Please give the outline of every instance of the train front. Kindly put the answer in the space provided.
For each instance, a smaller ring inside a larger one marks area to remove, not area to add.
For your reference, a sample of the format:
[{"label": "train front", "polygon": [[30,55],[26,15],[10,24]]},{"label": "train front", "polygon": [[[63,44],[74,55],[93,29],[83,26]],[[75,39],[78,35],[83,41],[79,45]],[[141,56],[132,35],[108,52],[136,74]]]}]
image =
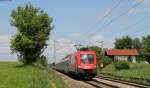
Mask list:
[{"label": "train front", "polygon": [[95,75],[96,77],[97,71],[96,67],[97,69],[96,64],[96,53],[92,51],[82,51],[78,52],[77,56],[78,60],[78,64],[77,69],[78,67],[78,72],[80,75],[80,77],[88,78],[92,79],[90,78],[93,78]]}]

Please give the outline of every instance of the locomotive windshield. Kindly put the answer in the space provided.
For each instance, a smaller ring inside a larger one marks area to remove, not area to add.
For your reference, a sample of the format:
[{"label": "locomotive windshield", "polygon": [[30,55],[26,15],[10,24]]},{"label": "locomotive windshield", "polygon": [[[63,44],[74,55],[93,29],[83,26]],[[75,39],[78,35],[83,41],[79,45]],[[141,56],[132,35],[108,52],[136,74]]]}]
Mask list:
[{"label": "locomotive windshield", "polygon": [[81,63],[86,64],[92,64],[94,61],[94,56],[91,54],[82,54],[80,55]]}]

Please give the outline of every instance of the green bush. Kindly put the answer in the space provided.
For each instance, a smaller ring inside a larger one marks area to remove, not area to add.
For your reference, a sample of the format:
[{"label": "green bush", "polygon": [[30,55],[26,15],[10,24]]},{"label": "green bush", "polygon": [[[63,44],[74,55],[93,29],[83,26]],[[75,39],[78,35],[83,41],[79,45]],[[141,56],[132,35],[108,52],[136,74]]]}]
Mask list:
[{"label": "green bush", "polygon": [[139,55],[136,59],[138,63],[145,61],[145,58],[140,56]]},{"label": "green bush", "polygon": [[43,55],[41,56],[40,56],[37,62],[39,64],[45,67],[49,66],[48,65],[48,62],[46,57]]},{"label": "green bush", "polygon": [[103,63],[103,67],[104,67],[112,62],[112,59],[106,56],[101,59],[101,63]]},{"label": "green bush", "polygon": [[118,70],[129,69],[130,67],[128,62],[124,61],[117,61],[119,62],[114,62],[114,67]]}]

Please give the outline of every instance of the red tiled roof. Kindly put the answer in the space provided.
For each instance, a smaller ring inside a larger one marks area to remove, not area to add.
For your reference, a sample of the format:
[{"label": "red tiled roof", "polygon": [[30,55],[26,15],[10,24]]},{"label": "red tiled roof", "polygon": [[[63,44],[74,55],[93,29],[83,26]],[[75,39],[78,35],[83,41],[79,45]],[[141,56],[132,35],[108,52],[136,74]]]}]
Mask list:
[{"label": "red tiled roof", "polygon": [[111,50],[106,50],[106,55],[109,56],[119,55],[120,56],[129,56],[127,55],[131,56],[134,56],[139,55],[138,51],[135,49],[109,49]]}]

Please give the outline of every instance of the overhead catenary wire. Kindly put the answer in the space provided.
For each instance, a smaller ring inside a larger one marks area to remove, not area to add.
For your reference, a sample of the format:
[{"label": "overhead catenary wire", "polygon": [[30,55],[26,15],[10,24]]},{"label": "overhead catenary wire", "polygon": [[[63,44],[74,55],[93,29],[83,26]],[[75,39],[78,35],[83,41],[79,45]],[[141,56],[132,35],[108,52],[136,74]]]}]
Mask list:
[{"label": "overhead catenary wire", "polygon": [[[146,16],[137,21],[136,22],[125,27],[122,29],[126,29],[126,30],[130,29],[144,21],[150,19],[150,18],[149,14],[148,16]],[[150,27],[150,25],[148,26],[147,26],[143,28],[130,33],[124,34],[127,36],[138,33],[139,32],[141,32],[145,30]]]},{"label": "overhead catenary wire", "polygon": [[[127,30],[130,29],[134,27],[137,25],[145,21],[146,20],[150,19],[150,15],[144,17],[134,23],[127,26],[121,29],[126,29]],[[127,33],[124,35],[129,36],[129,35],[135,34],[135,33],[140,32],[146,29],[147,27],[144,27],[143,30],[140,29],[140,30],[136,30],[135,32],[132,32],[132,33]],[[148,26],[149,27],[149,26]]]},{"label": "overhead catenary wire", "polygon": [[[129,10],[121,14],[110,21],[107,25],[108,26],[109,25],[120,18],[121,17],[128,13],[130,10],[129,8]],[[136,4],[131,7],[132,9],[140,5],[144,0],[140,1],[140,2]],[[107,15],[107,13],[104,17],[104,18],[101,19],[104,20],[105,17],[106,19]],[[102,29],[106,27],[105,26],[103,27],[102,25]],[[139,23],[136,23],[133,25],[137,24]],[[115,6],[113,9],[116,8]],[[111,11],[109,14],[112,13]],[[95,31],[94,33],[91,34],[95,34]],[[121,3],[121,0],[120,1]],[[97,30],[96,32],[97,33]]]},{"label": "overhead catenary wire", "polygon": [[127,36],[129,36],[139,32],[141,32],[149,28],[150,28],[150,25],[146,26],[143,28],[135,31],[127,34]]},{"label": "overhead catenary wire", "polygon": [[[135,4],[125,12],[121,14],[115,18],[113,19],[107,24],[101,27],[103,29],[109,25],[113,22],[117,20],[121,17],[125,15],[129,12],[130,12],[131,9],[135,8],[141,4],[141,3],[145,1],[143,0],[139,1],[139,2]],[[150,16],[145,16],[147,17],[144,17],[138,21],[133,24],[130,25],[126,27],[124,27],[128,29],[142,22],[143,21],[147,20],[147,18],[148,20]],[[142,30],[138,30],[136,31],[131,33],[128,35],[134,34]],[[88,37],[88,38],[92,36],[96,33],[97,33],[97,31],[95,32],[89,36]],[[144,30],[149,27],[148,25],[148,27],[144,27],[143,30]],[[118,18],[117,19],[117,17],[118,17]]]},{"label": "overhead catenary wire", "polygon": [[122,29],[125,29],[127,30],[137,25],[146,20],[150,19],[150,15],[148,16],[146,16],[142,18],[134,23],[127,26]]},{"label": "overhead catenary wire", "polygon": [[87,33],[85,33],[81,36],[80,37],[81,40],[84,36],[84,34],[87,34],[99,24],[107,17],[112,14],[115,9],[120,5],[123,0],[119,0],[109,11],[108,13],[107,13],[99,20],[91,27],[85,32]]},{"label": "overhead catenary wire", "polygon": [[106,28],[107,27],[111,24],[116,21],[123,16],[130,12],[130,10],[137,7],[143,2],[145,1],[143,0],[139,1],[139,2],[135,4],[130,8],[126,11],[122,13],[118,16],[111,20],[106,24],[104,25],[100,28],[91,34],[86,37],[90,37],[94,35],[99,31]]},{"label": "overhead catenary wire", "polygon": [[[150,28],[150,25],[149,25],[147,26],[146,26],[133,32],[123,35],[126,36],[131,36],[137,33],[143,32],[144,31]],[[107,44],[109,44],[108,42]]]}]

